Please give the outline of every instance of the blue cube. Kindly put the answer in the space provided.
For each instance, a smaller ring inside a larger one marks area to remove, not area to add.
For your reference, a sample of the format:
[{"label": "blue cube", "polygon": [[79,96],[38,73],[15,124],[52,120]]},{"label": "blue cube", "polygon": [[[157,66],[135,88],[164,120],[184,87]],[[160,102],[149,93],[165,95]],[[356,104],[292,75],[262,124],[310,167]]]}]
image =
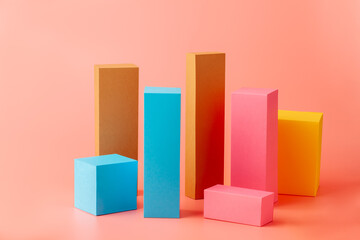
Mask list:
[{"label": "blue cube", "polygon": [[75,159],[74,164],[74,187],[75,207],[94,215],[100,215],[137,209],[137,184],[138,162],[135,160],[116,154],[112,154],[86,158]]}]

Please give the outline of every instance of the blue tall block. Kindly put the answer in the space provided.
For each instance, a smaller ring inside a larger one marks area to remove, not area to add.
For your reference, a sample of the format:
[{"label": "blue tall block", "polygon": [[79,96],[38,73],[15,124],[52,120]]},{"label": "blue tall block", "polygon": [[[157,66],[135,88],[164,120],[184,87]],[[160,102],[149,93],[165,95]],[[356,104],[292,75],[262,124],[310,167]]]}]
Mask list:
[{"label": "blue tall block", "polygon": [[94,157],[75,159],[74,164],[74,173],[75,207],[95,215],[100,215],[137,209],[137,178],[138,162],[135,160],[115,154]]},{"label": "blue tall block", "polygon": [[144,95],[144,217],[161,218],[179,218],[180,180],[180,123],[181,101],[181,88],[168,88],[146,87]]}]

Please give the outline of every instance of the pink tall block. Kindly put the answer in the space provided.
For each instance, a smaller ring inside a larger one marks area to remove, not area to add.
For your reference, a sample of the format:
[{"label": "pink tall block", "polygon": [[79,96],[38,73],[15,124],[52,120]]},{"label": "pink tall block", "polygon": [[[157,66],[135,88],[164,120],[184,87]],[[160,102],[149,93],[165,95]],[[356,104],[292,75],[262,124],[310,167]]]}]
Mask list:
[{"label": "pink tall block", "polygon": [[272,221],[273,219],[273,215],[274,193],[270,192],[222,185],[216,185],[204,190],[204,217],[212,219],[227,221],[258,226],[262,226]]},{"label": "pink tall block", "polygon": [[274,89],[242,88],[232,93],[231,106],[231,185],[241,187],[268,191],[275,193],[274,201],[277,201],[278,197],[277,155],[278,153],[278,90]]}]

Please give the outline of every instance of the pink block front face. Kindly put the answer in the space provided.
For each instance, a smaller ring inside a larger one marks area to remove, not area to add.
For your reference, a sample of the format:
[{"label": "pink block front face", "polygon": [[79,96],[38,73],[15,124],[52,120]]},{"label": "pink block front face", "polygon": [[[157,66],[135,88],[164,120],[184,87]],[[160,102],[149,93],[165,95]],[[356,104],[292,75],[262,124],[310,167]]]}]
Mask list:
[{"label": "pink block front face", "polygon": [[278,197],[277,170],[278,134],[278,90],[274,89],[242,88],[232,93],[231,106],[231,185],[241,187],[274,192],[274,201],[277,201]]},{"label": "pink block front face", "polygon": [[262,226],[272,221],[273,219],[273,214],[274,194],[270,192],[236,187],[220,185],[216,185],[204,190],[204,217],[207,218],[219,220],[239,223],[258,226]]}]

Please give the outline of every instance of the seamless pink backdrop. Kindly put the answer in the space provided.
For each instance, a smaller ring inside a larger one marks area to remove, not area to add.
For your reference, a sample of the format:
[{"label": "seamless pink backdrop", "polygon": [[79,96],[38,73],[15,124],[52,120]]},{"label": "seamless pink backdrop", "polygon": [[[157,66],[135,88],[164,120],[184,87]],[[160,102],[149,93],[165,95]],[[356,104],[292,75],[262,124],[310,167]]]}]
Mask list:
[{"label": "seamless pink backdrop", "polygon": [[[73,238],[102,239],[139,238],[180,239],[196,237],[200,239],[220,238],[237,239],[242,237],[254,239],[355,238],[360,235],[360,163],[359,144],[360,126],[360,1],[279,0],[235,1],[164,1],[90,1],[30,1],[0,0],[0,239],[68,239]],[[280,196],[274,212],[274,222],[262,228],[202,219],[202,201],[194,201],[184,197],[184,175],[185,53],[195,51],[221,51],[226,53],[225,183],[229,184],[230,162],[230,93],[241,87],[279,88],[279,109],[324,112],[323,144],[320,187],[317,198]],[[142,190],[143,142],[143,88],[147,86],[182,87],[181,182],[181,220],[142,219],[142,197],[140,191],[138,211],[95,217],[73,208],[73,158],[94,156],[94,101],[93,64],[134,63],[140,67],[139,142],[139,185]]]}]

